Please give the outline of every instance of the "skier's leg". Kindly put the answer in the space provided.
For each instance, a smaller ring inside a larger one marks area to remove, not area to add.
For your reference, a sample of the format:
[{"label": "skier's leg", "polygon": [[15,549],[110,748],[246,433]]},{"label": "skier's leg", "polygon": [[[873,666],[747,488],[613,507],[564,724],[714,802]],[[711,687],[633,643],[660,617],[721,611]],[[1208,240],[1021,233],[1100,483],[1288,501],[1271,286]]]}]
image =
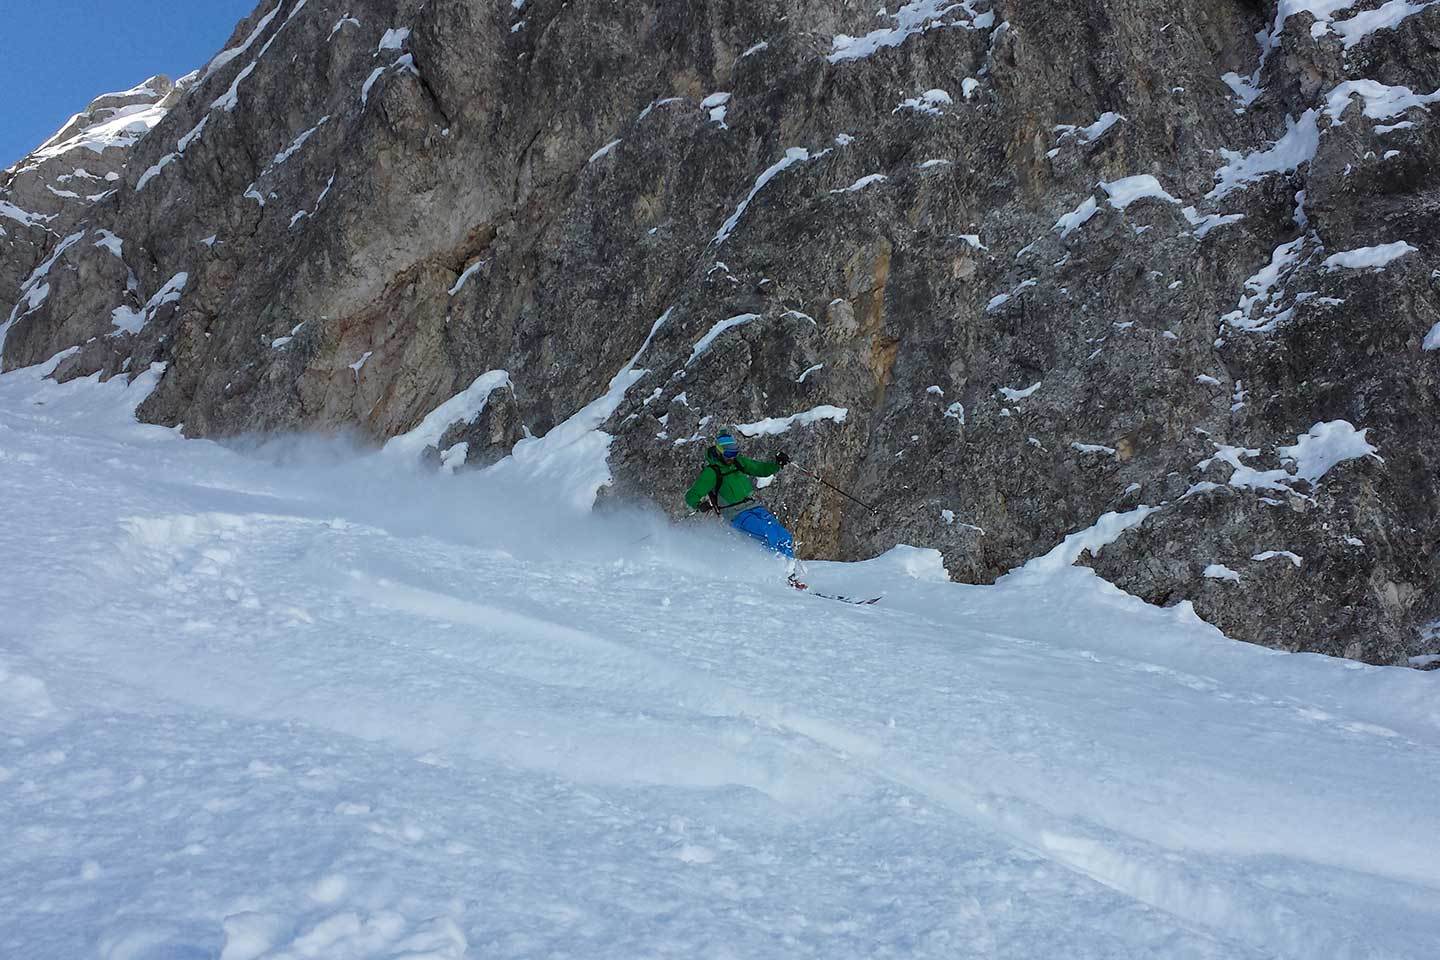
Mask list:
[{"label": "skier's leg", "polygon": [[765,506],[756,506],[736,516],[732,523],[736,528],[764,544],[773,551],[787,558],[794,559],[794,542],[793,537]]}]

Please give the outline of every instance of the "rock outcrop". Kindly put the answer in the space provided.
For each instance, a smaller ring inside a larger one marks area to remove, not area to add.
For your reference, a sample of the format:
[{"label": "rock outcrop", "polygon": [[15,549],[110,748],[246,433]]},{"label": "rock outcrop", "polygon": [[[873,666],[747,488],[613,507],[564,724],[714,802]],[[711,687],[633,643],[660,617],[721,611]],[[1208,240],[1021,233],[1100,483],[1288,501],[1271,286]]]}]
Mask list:
[{"label": "rock outcrop", "polygon": [[[66,214],[43,149],[4,176],[0,277],[5,370],[69,350],[57,378],[168,367],[140,415],[202,437],[254,431],[356,429],[377,443],[405,432],[472,383],[495,384],[481,414],[441,426],[431,456],[483,466],[588,407],[609,435],[610,497],[656,496],[672,511],[713,429],[727,423],[879,506],[875,514],[798,475],[766,491],[809,555],[854,559],[904,541],[940,547],[955,578],[988,583],[1095,523],[1128,531],[1084,560],[1118,585],[1160,605],[1184,601],[1235,638],[1392,664],[1421,653],[1440,610],[1440,430],[1440,124],[1440,4],[1118,0],[915,0],[883,15],[852,0],[638,2],[265,0],[214,61],[179,85],[146,84],[159,121],[112,166],[85,169],[112,182]],[[65,139],[100,119],[101,100]]]}]

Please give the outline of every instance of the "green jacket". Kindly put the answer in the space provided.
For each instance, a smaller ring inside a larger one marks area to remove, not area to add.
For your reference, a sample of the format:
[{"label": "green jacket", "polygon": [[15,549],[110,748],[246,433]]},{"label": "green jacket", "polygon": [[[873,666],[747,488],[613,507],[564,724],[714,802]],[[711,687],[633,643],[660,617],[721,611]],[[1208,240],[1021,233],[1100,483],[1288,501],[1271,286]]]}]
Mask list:
[{"label": "green jacket", "polygon": [[751,478],[772,476],[781,469],[778,463],[770,461],[758,461],[738,455],[734,461],[726,461],[712,445],[706,452],[706,465],[685,495],[685,500],[690,509],[696,509],[715,490],[722,508],[743,501],[753,495],[754,488]]}]

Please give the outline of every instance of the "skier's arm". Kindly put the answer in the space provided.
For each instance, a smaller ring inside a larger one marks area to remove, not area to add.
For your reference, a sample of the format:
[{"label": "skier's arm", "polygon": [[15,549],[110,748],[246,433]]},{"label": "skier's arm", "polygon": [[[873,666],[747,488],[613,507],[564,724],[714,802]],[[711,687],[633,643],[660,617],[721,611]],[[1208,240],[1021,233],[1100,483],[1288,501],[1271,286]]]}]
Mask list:
[{"label": "skier's arm", "polygon": [[698,509],[701,503],[716,487],[718,483],[718,477],[716,471],[706,467],[700,474],[684,496],[685,501],[692,510]]},{"label": "skier's arm", "polygon": [[772,476],[782,468],[778,462],[770,461],[758,461],[739,455],[737,462],[742,472],[757,478]]}]

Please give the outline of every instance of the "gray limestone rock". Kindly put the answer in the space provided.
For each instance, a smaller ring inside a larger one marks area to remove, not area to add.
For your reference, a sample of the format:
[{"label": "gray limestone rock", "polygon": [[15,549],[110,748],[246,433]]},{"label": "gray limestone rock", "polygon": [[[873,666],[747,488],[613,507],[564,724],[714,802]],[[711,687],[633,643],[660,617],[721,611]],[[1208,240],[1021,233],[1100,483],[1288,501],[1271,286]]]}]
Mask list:
[{"label": "gray limestone rock", "polygon": [[1440,102],[1440,6],[1365,33],[1351,11],[1277,19],[1276,3],[1227,0],[914,0],[887,14],[846,0],[476,4],[459,0],[265,0],[212,63],[178,85],[153,80],[131,103],[96,101],[79,130],[109,110],[154,104],[164,117],[99,173],[115,180],[65,216],[13,170],[2,187],[48,221],[5,229],[0,299],[11,319],[0,360],[7,370],[80,346],[55,372],[61,377],[168,366],[139,415],[205,437],[256,431],[355,429],[375,443],[404,432],[488,370],[510,372],[478,420],[452,425],[429,456],[450,466],[492,464],[528,433],[540,436],[601,395],[643,343],[638,377],[609,421],[612,497],[653,497],[674,512],[715,426],[735,423],[760,455],[783,447],[801,464],[879,507],[875,515],[793,470],[765,493],[810,557],[863,558],[901,542],[938,546],[956,579],[988,583],[1113,511],[1157,509],[1086,563],[1122,587],[1161,605],[1185,601],[1237,639],[1392,664],[1424,652],[1421,626],[1439,618],[1440,349],[1440,145],[1428,102]]}]

